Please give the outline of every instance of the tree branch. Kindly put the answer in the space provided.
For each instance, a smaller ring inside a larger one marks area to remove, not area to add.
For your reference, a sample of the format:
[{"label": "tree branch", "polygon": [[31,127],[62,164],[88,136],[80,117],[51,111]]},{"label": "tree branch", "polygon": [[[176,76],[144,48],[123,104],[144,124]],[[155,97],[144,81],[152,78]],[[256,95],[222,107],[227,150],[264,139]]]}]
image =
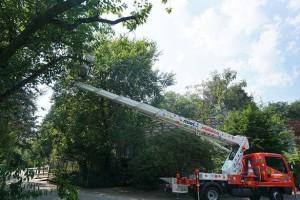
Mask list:
[{"label": "tree branch", "polygon": [[110,20],[101,18],[99,15],[97,15],[92,17],[86,18],[79,18],[75,23],[71,24],[66,23],[66,22],[56,19],[50,19],[49,23],[56,25],[67,30],[73,30],[82,24],[89,23],[97,22],[109,24],[114,25],[125,21],[134,20],[138,23],[138,21],[136,17],[134,16],[129,16],[120,18],[116,20]]},{"label": "tree branch", "polygon": [[6,100],[12,95],[23,87],[27,84],[32,82],[41,75],[48,71],[49,69],[60,61],[65,59],[70,58],[87,62],[89,62],[82,59],[72,56],[62,56],[58,58],[51,61],[33,73],[28,77],[16,84],[14,86],[7,90],[5,92],[0,94],[0,102],[4,102]]},{"label": "tree branch", "polygon": [[7,67],[7,63],[10,57],[27,42],[31,35],[35,33],[45,25],[49,23],[49,20],[70,9],[84,2],[86,0],[65,0],[67,1],[62,1],[57,3],[57,4],[50,8],[44,13],[41,14],[34,18],[16,38],[9,43],[5,48],[3,48],[0,54],[0,68],[4,68],[3,69]]}]

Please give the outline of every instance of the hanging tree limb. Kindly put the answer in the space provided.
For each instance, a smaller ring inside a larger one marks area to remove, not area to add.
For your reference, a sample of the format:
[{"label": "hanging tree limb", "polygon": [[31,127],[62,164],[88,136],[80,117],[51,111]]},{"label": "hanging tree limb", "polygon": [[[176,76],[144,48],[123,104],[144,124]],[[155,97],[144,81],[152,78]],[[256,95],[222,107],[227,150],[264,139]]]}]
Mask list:
[{"label": "hanging tree limb", "polygon": [[79,18],[75,23],[71,24],[65,22],[61,20],[55,19],[50,19],[49,23],[50,22],[52,24],[70,31],[76,29],[79,25],[83,24],[96,22],[110,24],[110,25],[114,25],[122,22],[131,20],[135,20],[138,25],[138,21],[136,17],[134,16],[123,17],[115,20],[110,20],[102,18],[98,15],[95,16],[87,18]]},{"label": "hanging tree limb", "polygon": [[73,24],[68,24],[55,18],[59,15],[81,4],[87,0],[67,0],[65,1],[60,1],[55,5],[50,8],[43,13],[38,15],[33,19],[31,21],[17,37],[11,41],[8,45],[1,49],[0,54],[0,69],[6,69],[9,58],[15,53],[23,46],[24,46],[30,37],[35,33],[46,25],[51,23],[59,26],[68,30],[73,30],[81,24],[85,23],[100,22],[114,25],[115,24],[133,19],[137,21],[136,17],[132,16],[125,17],[114,20],[102,19],[97,15],[93,17],[87,18],[80,18]]},{"label": "hanging tree limb", "polygon": [[35,79],[44,74],[49,70],[60,62],[60,61],[68,59],[77,60],[83,61],[88,63],[89,61],[73,56],[61,56],[51,61],[40,68],[34,72],[32,74],[16,84],[15,85],[4,92],[0,94],[0,102],[4,102],[6,100],[13,94],[18,91],[27,84],[32,83]]}]

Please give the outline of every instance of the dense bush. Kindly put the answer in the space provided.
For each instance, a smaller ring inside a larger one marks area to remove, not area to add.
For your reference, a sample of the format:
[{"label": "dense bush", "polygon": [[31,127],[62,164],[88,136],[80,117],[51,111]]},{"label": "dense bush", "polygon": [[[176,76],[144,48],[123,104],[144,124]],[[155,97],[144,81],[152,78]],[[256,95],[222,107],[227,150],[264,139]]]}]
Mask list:
[{"label": "dense bush", "polygon": [[299,147],[295,147],[294,151],[293,153],[289,153],[285,152],[284,155],[286,158],[289,164],[291,164],[293,167],[292,172],[293,170],[294,179],[296,186],[299,190],[300,186],[300,151]]},{"label": "dense bush", "polygon": [[214,168],[212,160],[213,151],[214,151],[210,144],[205,143],[198,137],[193,134],[188,134],[188,133],[176,130],[172,130],[172,132],[152,136],[148,141],[144,148],[137,152],[130,163],[130,170],[132,174],[133,183],[137,188],[146,190],[155,189],[158,185],[160,177],[175,177],[176,172],[182,174],[180,175],[187,176],[194,173],[194,169],[199,168],[203,171],[210,171]]}]

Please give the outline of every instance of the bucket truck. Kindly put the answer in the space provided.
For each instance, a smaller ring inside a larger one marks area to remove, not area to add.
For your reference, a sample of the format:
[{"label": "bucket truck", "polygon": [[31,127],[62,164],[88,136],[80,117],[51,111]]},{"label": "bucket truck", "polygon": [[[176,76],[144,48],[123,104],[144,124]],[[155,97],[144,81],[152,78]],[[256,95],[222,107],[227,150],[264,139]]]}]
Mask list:
[{"label": "bucket truck", "polygon": [[238,197],[248,197],[252,200],[259,200],[262,195],[270,198],[270,200],[283,200],[283,194],[292,194],[293,191],[296,196],[296,189],[292,173],[290,169],[282,155],[273,153],[255,153],[244,155],[244,153],[249,147],[249,143],[247,137],[239,135],[232,135],[205,125],[201,123],[155,107],[144,103],[135,101],[126,97],[120,96],[104,90],[81,82],[87,78],[85,73],[82,78],[76,79],[75,86],[131,108],[156,120],[172,124],[181,129],[207,139],[212,143],[228,151],[224,144],[231,146],[228,156],[222,167],[222,173],[210,173],[200,172],[196,169],[194,175],[187,177],[182,177],[178,174],[171,181],[172,191],[176,193],[191,193],[195,199],[218,200],[222,194],[227,194]]}]

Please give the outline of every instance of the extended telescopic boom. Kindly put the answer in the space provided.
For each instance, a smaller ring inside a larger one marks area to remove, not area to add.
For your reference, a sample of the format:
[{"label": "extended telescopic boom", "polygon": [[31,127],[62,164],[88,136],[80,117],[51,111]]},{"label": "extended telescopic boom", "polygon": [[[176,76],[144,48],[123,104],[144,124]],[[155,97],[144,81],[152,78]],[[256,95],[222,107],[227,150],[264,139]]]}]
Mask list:
[{"label": "extended telescopic boom", "polygon": [[[78,87],[90,92],[94,93],[98,95],[109,99],[123,105],[127,106],[144,114],[156,120],[159,120],[176,126],[181,129],[191,133],[195,133],[199,136],[201,136],[207,139],[210,139],[231,145],[232,149],[229,155],[222,168],[222,172],[225,174],[236,174],[241,172],[242,166],[242,156],[244,151],[249,148],[249,144],[247,138],[239,135],[235,136],[226,133],[210,127],[203,124],[183,117],[165,110],[157,108],[147,104],[140,102],[138,102],[128,98],[111,93],[102,89],[96,88],[87,84],[78,81],[74,83]],[[214,143],[225,150],[228,149],[221,145],[215,142]]]}]

